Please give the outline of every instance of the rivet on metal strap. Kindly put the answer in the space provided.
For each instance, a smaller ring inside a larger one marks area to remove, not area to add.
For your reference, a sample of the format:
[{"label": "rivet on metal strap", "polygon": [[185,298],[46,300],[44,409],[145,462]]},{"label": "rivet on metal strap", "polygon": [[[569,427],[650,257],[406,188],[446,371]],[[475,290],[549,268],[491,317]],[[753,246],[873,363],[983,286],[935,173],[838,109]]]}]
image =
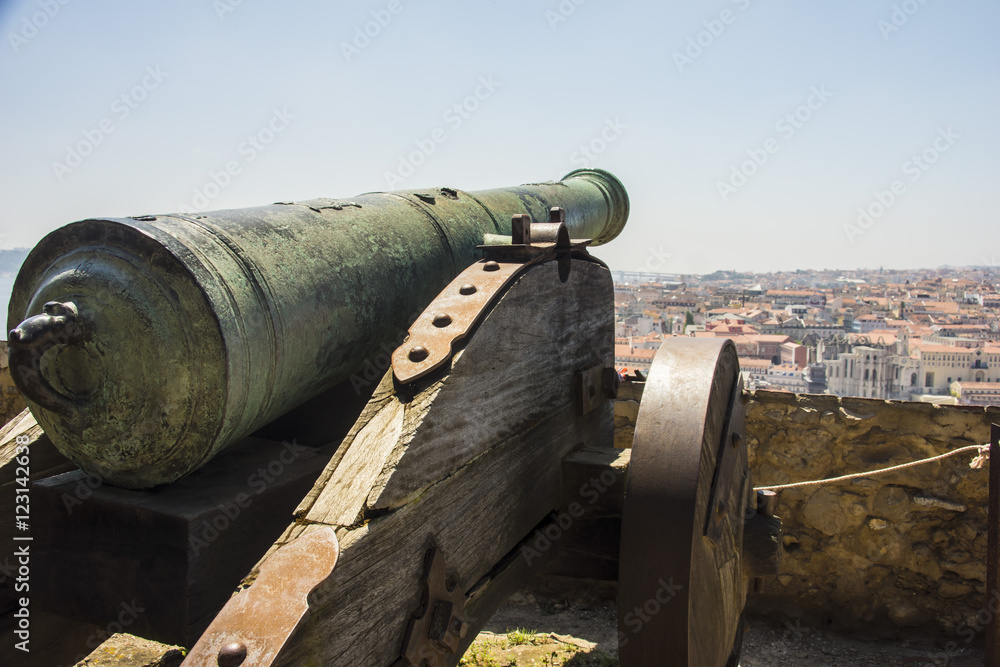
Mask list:
[{"label": "rivet on metal strap", "polygon": [[247,653],[246,645],[241,642],[233,642],[224,646],[219,652],[217,660],[218,667],[239,667],[246,660]]}]

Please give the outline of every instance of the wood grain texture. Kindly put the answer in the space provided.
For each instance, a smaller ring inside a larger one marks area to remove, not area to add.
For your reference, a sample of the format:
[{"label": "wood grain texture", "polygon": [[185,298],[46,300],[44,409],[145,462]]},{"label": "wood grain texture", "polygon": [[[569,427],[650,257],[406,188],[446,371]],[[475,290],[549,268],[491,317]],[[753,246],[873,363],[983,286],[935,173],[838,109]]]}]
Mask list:
[{"label": "wood grain texture", "polygon": [[504,317],[494,317],[482,328],[488,335],[474,336],[447,378],[448,391],[434,399],[434,409],[423,416],[411,440],[397,444],[395,467],[384,469],[376,486],[378,495],[369,499],[368,506],[373,509],[389,509],[405,504],[510,434],[512,414],[529,423],[543,419],[564,404],[573,389],[572,372],[589,368],[603,361],[600,347],[580,344],[581,337],[590,339],[607,318],[603,313],[554,306],[559,300],[581,303],[594,298],[596,285],[585,278],[583,268],[566,283],[559,282],[554,262],[527,271],[534,274],[531,281],[522,280],[503,297]]},{"label": "wood grain texture", "polygon": [[[332,576],[313,594],[312,614],[296,637],[292,650],[279,661],[283,665],[392,665],[398,658],[408,620],[419,604],[425,550],[434,544],[445,557],[449,576],[467,592],[503,562],[513,567],[516,548],[561,502],[561,460],[578,446],[611,448],[614,415],[610,401],[584,417],[577,414],[572,391],[574,373],[598,363],[613,364],[613,290],[609,272],[597,263],[575,260],[568,282],[560,283],[555,262],[530,268],[508,291],[478,327],[444,375],[423,385],[416,395],[387,394],[392,379],[387,377],[316,485],[297,510],[297,518],[271,550],[323,524],[336,527],[342,553]],[[369,479],[376,475],[359,518],[357,477]],[[541,566],[516,564],[519,577]]]}]

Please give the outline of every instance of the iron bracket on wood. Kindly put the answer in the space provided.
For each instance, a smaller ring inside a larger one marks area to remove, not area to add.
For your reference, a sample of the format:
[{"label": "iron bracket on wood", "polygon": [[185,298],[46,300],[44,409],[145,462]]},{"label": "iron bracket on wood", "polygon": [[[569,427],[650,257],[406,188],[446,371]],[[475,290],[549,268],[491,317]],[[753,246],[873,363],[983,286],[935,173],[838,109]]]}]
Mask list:
[{"label": "iron bracket on wood", "polygon": [[748,456],[740,450],[746,447],[742,433],[733,429],[732,416],[738,410],[742,412],[743,406],[740,400],[742,393],[738,384],[732,391],[729,400],[729,408],[724,426],[722,441],[719,446],[709,499],[709,507],[703,534],[718,545],[727,526],[743,521],[743,496],[745,496],[749,478],[749,470],[743,466]]},{"label": "iron bracket on wood", "polygon": [[402,652],[402,659],[395,664],[399,667],[444,667],[448,656],[456,653],[462,640],[468,634],[469,624],[463,616],[466,598],[461,588],[457,585],[448,586],[445,559],[436,547],[428,551],[425,561],[425,570],[423,583],[425,600],[408,626]]},{"label": "iron bracket on wood", "polygon": [[574,381],[574,392],[579,414],[584,415],[599,407],[608,399],[613,399],[617,397],[618,388],[620,384],[620,379],[616,370],[599,364],[575,374]]},{"label": "iron bracket on wood", "polygon": [[401,384],[409,384],[440,368],[451,359],[456,344],[467,336],[500,295],[530,266],[555,259],[559,262],[559,276],[564,283],[568,277],[572,258],[591,258],[585,249],[591,240],[570,240],[565,221],[565,211],[555,206],[550,213],[553,223],[533,224],[525,213],[512,216],[513,237],[494,237],[502,243],[479,246],[487,257],[467,267],[439,294],[409,328],[407,341],[392,353],[392,368],[395,379]]},{"label": "iron bracket on wood", "polygon": [[239,667],[243,665],[261,667],[272,665],[290,644],[294,635],[310,614],[309,594],[331,574],[339,555],[339,543],[333,528],[324,527],[296,539],[273,553],[261,565],[257,577],[249,587],[235,594],[213,621],[183,662],[181,667]]}]

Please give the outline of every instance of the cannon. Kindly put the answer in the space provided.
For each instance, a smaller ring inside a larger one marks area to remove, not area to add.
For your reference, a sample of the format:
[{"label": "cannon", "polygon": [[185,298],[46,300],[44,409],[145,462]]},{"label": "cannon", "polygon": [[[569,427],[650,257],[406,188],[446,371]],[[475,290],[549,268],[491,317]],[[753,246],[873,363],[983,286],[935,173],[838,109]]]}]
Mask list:
[{"label": "cannon", "polygon": [[[747,590],[778,570],[781,552],[781,521],[773,515],[773,494],[753,491],[743,430],[744,398],[735,348],[731,341],[677,338],[663,342],[647,380],[628,384],[644,393],[631,449],[614,447],[614,403],[622,384],[614,365],[614,290],[609,269],[588,248],[620,232],[628,204],[624,189],[607,173],[586,169],[558,182],[476,194],[474,205],[506,219],[469,232],[463,266],[432,270],[433,293],[414,316],[400,317],[395,300],[379,322],[406,320],[406,336],[396,336],[390,363],[371,394],[351,403],[322,392],[296,420],[326,421],[337,410],[352,416],[342,433],[309,446],[280,441],[282,425],[244,437],[177,481],[143,491],[98,484],[79,495],[88,471],[66,472],[36,482],[31,492],[35,518],[36,600],[47,613],[100,625],[127,599],[147,610],[128,629],[137,635],[190,648],[185,667],[346,664],[379,667],[452,667],[506,597],[542,572],[618,581],[620,664],[721,667],[738,663]],[[84,304],[88,278],[49,256],[26,265],[29,275],[48,275],[24,310],[19,345],[56,394],[60,413],[33,402],[43,428],[80,424],[71,390],[87,378],[46,367],[46,355],[90,354],[73,327],[98,330],[98,303]],[[303,329],[296,358],[335,368],[313,370],[327,382],[345,382],[343,353],[310,348],[329,321],[316,314],[317,327]],[[281,413],[253,403],[259,415],[244,418],[246,432]],[[257,318],[244,334],[269,337],[267,318]],[[339,303],[331,286],[323,298],[302,303]],[[400,207],[426,206],[410,199],[445,195],[411,194]],[[30,344],[33,336],[52,348],[39,354]],[[312,392],[281,384],[299,400]],[[374,329],[366,334],[369,343],[387,332]],[[250,234],[233,222],[228,235]],[[174,425],[165,421],[158,427],[174,437]],[[62,285],[59,298],[43,285]],[[350,269],[328,269],[344,278]]]},{"label": "cannon", "polygon": [[412,319],[449,281],[482,253],[477,248],[488,234],[509,234],[512,214],[547,216],[550,207],[564,207],[569,232],[604,244],[619,234],[628,216],[628,199],[618,179],[600,170],[576,170],[560,181],[470,193],[449,188],[280,203],[271,206],[196,214],[146,215],[123,219],[92,219],[70,224],[44,237],[28,255],[14,285],[8,314],[11,372],[33,413],[59,450],[83,469],[121,487],[144,488],[171,482],[193,471],[229,445],[357,372],[359,363],[398,338]]}]

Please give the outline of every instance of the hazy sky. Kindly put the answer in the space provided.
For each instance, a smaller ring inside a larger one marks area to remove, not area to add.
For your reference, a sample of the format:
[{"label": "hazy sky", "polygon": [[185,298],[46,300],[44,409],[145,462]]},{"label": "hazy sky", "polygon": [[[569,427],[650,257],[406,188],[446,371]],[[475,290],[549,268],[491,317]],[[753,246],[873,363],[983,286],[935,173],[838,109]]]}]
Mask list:
[{"label": "hazy sky", "polygon": [[475,190],[557,178],[582,165],[606,168],[620,177],[631,195],[632,215],[625,233],[596,253],[615,268],[672,272],[999,264],[997,161],[1000,150],[1000,4],[993,0],[891,0],[643,2],[596,0],[421,2],[410,0],[351,2],[232,0],[140,1],[0,0],[0,184],[0,247],[31,246],[48,231],[85,217],[228,208],[323,196],[346,197],[368,191],[446,186]]}]

